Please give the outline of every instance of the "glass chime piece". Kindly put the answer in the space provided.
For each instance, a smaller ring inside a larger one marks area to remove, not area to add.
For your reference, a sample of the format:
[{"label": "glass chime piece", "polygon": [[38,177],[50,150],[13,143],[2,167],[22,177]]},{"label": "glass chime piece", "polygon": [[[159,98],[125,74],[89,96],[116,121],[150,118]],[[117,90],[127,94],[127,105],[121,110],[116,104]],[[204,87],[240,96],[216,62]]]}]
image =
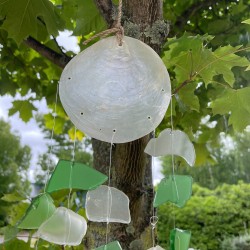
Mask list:
[{"label": "glass chime piece", "polygon": [[190,231],[186,231],[179,229],[176,228],[176,229],[171,230],[170,235],[170,249],[173,250],[188,250],[189,246],[190,239],[191,237],[191,233]]},{"label": "glass chime piece", "polygon": [[[80,163],[69,161],[63,160],[59,160],[59,161],[49,181],[47,186],[46,191],[50,193],[59,190],[72,188],[84,190],[90,190],[95,188],[104,183],[108,178],[107,176],[90,167]],[[71,165],[72,167],[72,173],[71,170]]]},{"label": "glass chime piece", "polygon": [[59,93],[61,101],[66,112],[76,127],[90,136],[97,139],[108,142],[119,143],[129,142],[144,136],[155,129],[163,119],[171,98],[171,88],[169,74],[163,62],[156,52],[147,45],[136,39],[124,36],[122,47],[118,45],[117,40],[115,36],[111,36],[100,41],[89,47],[72,59],[65,68],[61,76],[59,87]]},{"label": "glass chime piece", "polygon": [[34,198],[31,203],[27,210],[25,215],[18,225],[18,228],[25,229],[36,229],[54,213],[56,209],[54,205],[53,201],[49,194],[45,193]]},{"label": "glass chime piece", "polygon": [[38,237],[47,241],[53,243],[60,245],[66,245],[75,246],[80,244],[87,230],[87,223],[85,219],[81,216],[69,209],[63,207],[59,207],[51,217],[40,226],[37,233]]},{"label": "glass chime piece", "polygon": [[115,188],[102,185],[96,189],[87,192],[85,210],[86,208],[86,214],[87,218],[91,221],[100,222],[116,222],[128,224],[131,220],[129,206],[129,199],[126,194],[119,190]]},{"label": "glass chime piece", "polygon": [[147,250],[165,250],[163,248],[158,245],[149,249]]},{"label": "glass chime piece", "polygon": [[162,179],[158,186],[157,192],[156,192],[154,200],[154,207],[157,207],[162,204],[168,201],[174,204],[179,207],[183,207],[192,194],[192,184],[193,180],[191,176],[179,175],[171,175],[167,177]]},{"label": "glass chime piece", "polygon": [[101,246],[95,249],[96,250],[122,250],[122,249],[119,242],[118,241],[114,241],[114,242],[109,243],[106,245]]},{"label": "glass chime piece", "polygon": [[159,134],[158,138],[155,138],[151,139],[145,149],[145,152],[150,155],[155,157],[169,155],[177,155],[185,159],[187,163],[191,166],[193,166],[195,162],[195,151],[194,147],[192,143],[184,132],[177,130],[165,129]]}]

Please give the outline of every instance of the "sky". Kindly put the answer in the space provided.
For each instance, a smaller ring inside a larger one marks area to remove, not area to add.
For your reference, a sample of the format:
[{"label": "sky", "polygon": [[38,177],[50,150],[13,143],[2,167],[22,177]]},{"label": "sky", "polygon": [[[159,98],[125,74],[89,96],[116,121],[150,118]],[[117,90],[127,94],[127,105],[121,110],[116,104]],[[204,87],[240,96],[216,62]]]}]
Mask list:
[{"label": "sky", "polygon": [[[34,171],[37,167],[38,156],[43,153],[47,151],[49,141],[44,139],[42,132],[36,123],[35,119],[31,119],[28,123],[23,122],[19,117],[18,113],[8,118],[8,112],[9,108],[13,105],[11,103],[14,99],[13,97],[7,95],[5,96],[0,96],[0,118],[2,118],[10,123],[12,127],[12,131],[16,131],[20,136],[22,145],[27,145],[31,147],[32,151],[32,156],[30,172],[30,180],[33,181],[34,177],[33,175]],[[60,33],[60,35],[57,39],[59,45],[64,47],[67,50],[71,50],[77,53],[81,50],[79,48],[77,45],[77,38],[72,36],[70,32],[66,31]],[[160,173],[161,166],[159,161],[156,157],[154,160],[153,176],[155,184],[159,182],[164,176]],[[36,101],[35,105],[38,109],[38,113],[47,113],[48,111],[45,99],[40,102]],[[21,97],[17,95],[15,99],[20,99]]]}]

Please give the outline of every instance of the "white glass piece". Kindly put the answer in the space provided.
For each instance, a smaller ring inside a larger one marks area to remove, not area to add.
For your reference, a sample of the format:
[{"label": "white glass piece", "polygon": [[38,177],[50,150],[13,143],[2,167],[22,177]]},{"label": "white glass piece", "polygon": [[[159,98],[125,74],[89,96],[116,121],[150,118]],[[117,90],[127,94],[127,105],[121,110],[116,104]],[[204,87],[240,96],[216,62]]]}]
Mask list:
[{"label": "white glass piece", "polygon": [[115,188],[102,185],[96,189],[87,192],[85,210],[86,208],[86,215],[88,220],[98,222],[116,222],[128,224],[131,220],[129,206],[129,199],[126,194],[119,190]]},{"label": "white glass piece", "polygon": [[55,244],[75,246],[80,244],[87,230],[87,224],[85,219],[71,210],[63,207],[59,207],[51,217],[40,226],[37,233],[38,237]]},{"label": "white glass piece", "polygon": [[165,129],[159,134],[158,138],[155,138],[151,139],[145,149],[145,153],[155,157],[169,155],[177,155],[185,159],[187,163],[191,166],[193,166],[195,162],[195,158],[196,158],[194,146],[185,133],[179,130],[175,130],[171,131],[171,129]]},{"label": "white glass piece", "polygon": [[165,250],[163,248],[158,245],[149,249],[147,250]]},{"label": "white glass piece", "polygon": [[59,94],[64,108],[70,118],[76,127],[92,137],[107,142],[122,143],[135,140],[147,134],[155,129],[163,119],[171,98],[171,88],[169,75],[165,66],[161,59],[154,50],[142,42],[136,39],[124,36],[123,45],[119,47],[115,35],[101,40],[83,51],[71,60],[65,68],[61,76],[59,88]]}]

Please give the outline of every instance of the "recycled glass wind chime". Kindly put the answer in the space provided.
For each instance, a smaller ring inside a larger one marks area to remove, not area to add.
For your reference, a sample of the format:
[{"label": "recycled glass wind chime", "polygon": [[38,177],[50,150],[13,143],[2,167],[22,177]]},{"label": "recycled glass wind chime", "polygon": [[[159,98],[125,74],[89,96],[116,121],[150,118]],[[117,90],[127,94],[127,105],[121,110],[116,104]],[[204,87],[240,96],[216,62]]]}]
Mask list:
[{"label": "recycled glass wind chime", "polygon": [[[162,179],[158,186],[158,188],[154,198],[153,206],[157,207],[166,202],[170,202],[176,206],[180,208],[184,207],[187,201],[191,197],[192,191],[192,177],[184,175],[175,175],[174,162],[174,156],[176,155],[181,157],[191,166],[193,166],[195,162],[195,151],[193,145],[186,134],[182,131],[173,129],[172,106],[172,99],[171,102],[171,129],[166,129],[161,132],[157,138],[151,139],[145,149],[146,153],[154,157],[170,155],[172,156],[172,164],[173,170],[172,174]],[[170,250],[188,250],[191,235],[191,231],[185,231],[174,227],[170,234]],[[160,250],[164,249],[157,245],[148,250]],[[154,231],[155,224],[153,225],[152,234]]]},{"label": "recycled glass wind chime", "polygon": [[[139,40],[124,36],[121,24],[122,1],[120,0],[119,6],[117,26],[100,34],[107,35],[111,33],[116,33],[116,35],[103,39],[86,49],[71,60],[62,73],[59,85],[59,93],[62,104],[68,116],[77,128],[93,138],[111,143],[110,156],[109,177],[81,163],[75,162],[73,156],[71,161],[60,160],[47,184],[44,192],[33,200],[24,217],[19,224],[19,228],[28,229],[38,229],[37,233],[38,237],[56,244],[73,246],[80,244],[87,230],[87,224],[85,219],[67,207],[56,208],[50,194],[59,190],[68,189],[70,198],[72,189],[86,190],[86,216],[89,221],[106,222],[108,227],[109,222],[130,223],[129,199],[122,191],[110,186],[110,180],[112,149],[112,144],[129,142],[147,135],[157,127],[164,117],[171,98],[171,87],[169,75],[161,59],[154,50]],[[152,139],[146,147],[145,152],[153,156],[171,154],[182,155],[191,166],[194,161],[194,156],[190,154],[190,141],[182,131],[167,130],[163,131],[157,139]],[[155,207],[167,201],[174,202],[177,206],[182,207],[191,194],[192,179],[186,176],[179,176],[174,174],[162,180],[154,200]],[[186,233],[175,228],[171,233],[171,249],[186,250],[182,246]],[[106,236],[106,244],[95,249],[116,250],[122,249],[118,241],[109,242]],[[109,185],[102,185],[107,179]],[[161,249],[158,245],[152,249]],[[169,139],[173,140],[169,147]]]}]

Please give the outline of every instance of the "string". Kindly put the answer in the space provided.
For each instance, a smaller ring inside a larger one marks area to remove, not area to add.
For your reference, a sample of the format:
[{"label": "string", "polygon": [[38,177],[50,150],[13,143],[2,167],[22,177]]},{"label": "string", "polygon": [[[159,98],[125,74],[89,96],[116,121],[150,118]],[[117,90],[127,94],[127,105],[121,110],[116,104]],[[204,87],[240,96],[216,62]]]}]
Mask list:
[{"label": "string", "polygon": [[72,191],[72,175],[73,165],[75,160],[75,156],[76,140],[76,127],[74,127],[74,138],[73,143],[72,156],[70,168],[69,185],[69,191],[67,203],[67,208],[68,208],[67,212],[69,223],[68,230],[67,241],[68,243],[70,235],[71,227],[71,223],[69,211],[70,204],[70,200]]},{"label": "string", "polygon": [[122,0],[119,0],[118,9],[117,19],[115,27],[106,30],[99,33],[95,35],[83,42],[83,45],[86,45],[93,40],[98,37],[103,38],[111,34],[116,33],[116,35],[119,46],[122,46],[122,42],[124,34],[124,30],[121,24],[122,10]]},{"label": "string", "polygon": [[[40,238],[38,237],[36,242],[35,249],[36,250],[38,249],[38,246]],[[34,238],[36,237],[32,237],[30,238]]]},{"label": "string", "polygon": [[[54,133],[56,121],[56,117],[57,107],[59,92],[59,84],[57,84],[56,97],[55,105],[54,106],[54,110],[52,111],[53,121],[52,132],[51,132],[49,151],[48,155],[50,160],[50,163],[52,163],[52,157],[53,141]],[[45,177],[45,180],[44,193],[46,192],[46,188],[48,184],[49,179],[50,169],[48,169]],[[54,168],[53,170],[50,172],[53,172]]]},{"label": "string", "polygon": [[[176,182],[175,175],[175,166],[173,150],[173,129],[174,131],[173,126],[173,107],[172,102],[173,94],[170,100],[170,115],[171,131],[171,149],[172,155],[171,153],[172,165],[172,176],[175,186],[177,194],[177,198],[179,201],[179,196]],[[175,222],[175,212],[174,205],[172,205],[173,213],[173,220],[174,228],[176,227]]]},{"label": "string", "polygon": [[108,238],[109,224],[109,220],[111,212],[112,202],[112,196],[110,187],[111,183],[111,175],[112,159],[112,149],[114,138],[116,131],[117,130],[113,130],[113,134],[111,139],[110,150],[110,158],[108,174],[108,200],[107,211],[107,215],[106,232],[106,246],[108,243]]},{"label": "string", "polygon": [[[155,247],[155,233],[156,225],[158,222],[158,217],[155,215],[154,202],[152,202],[152,216],[150,218],[150,222],[152,229],[151,227],[152,243],[153,247]],[[153,137],[152,139],[156,138],[155,137],[156,131],[155,133],[154,125],[152,121],[151,116],[148,116],[148,120],[151,124],[153,129]],[[152,158],[152,183],[153,181],[153,176],[154,162],[155,159],[153,155]],[[153,200],[155,196],[154,187],[154,183],[152,188],[152,192]],[[155,148],[156,144],[154,142],[154,155],[155,153]]]}]

